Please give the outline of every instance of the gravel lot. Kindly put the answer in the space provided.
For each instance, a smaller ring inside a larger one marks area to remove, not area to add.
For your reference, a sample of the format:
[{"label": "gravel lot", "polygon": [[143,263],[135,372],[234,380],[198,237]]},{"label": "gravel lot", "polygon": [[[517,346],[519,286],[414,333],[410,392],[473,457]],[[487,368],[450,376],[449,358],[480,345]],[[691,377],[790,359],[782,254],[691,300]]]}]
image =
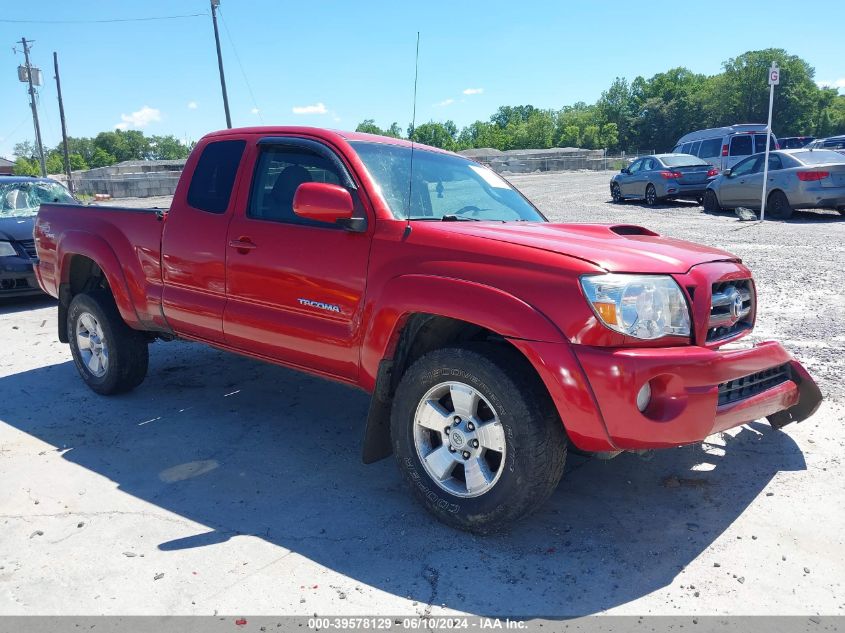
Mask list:
[{"label": "gravel lot", "polygon": [[54,302],[42,299],[0,303],[0,526],[0,614],[438,614],[457,611],[484,615],[561,616],[609,612],[620,614],[843,614],[845,487],[843,409],[845,218],[829,213],[798,213],[790,223],[740,224],[732,214],[709,215],[683,202],[649,210],[635,203],[610,204],[605,173],[568,173],[511,178],[554,220],[638,223],[665,234],[719,246],[739,254],[756,273],[761,306],[753,339],[780,338],[818,378],[827,399],[817,416],[780,434],[759,421],[695,446],[603,461],[571,457],[564,480],[543,511],[501,536],[480,539],[436,524],[410,498],[391,460],[365,467],[360,461],[360,437],[368,398],[351,389],[189,343],[155,343],[147,382],[131,394],[110,398],[96,397],[78,379],[67,347],[56,342]]}]

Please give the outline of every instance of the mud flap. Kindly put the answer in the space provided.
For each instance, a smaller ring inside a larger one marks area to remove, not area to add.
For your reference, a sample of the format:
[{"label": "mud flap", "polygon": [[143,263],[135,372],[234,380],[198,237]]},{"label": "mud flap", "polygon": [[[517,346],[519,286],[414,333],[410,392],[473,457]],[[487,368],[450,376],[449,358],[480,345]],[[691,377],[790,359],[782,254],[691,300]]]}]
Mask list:
[{"label": "mud flap", "polygon": [[362,458],[365,464],[370,464],[388,457],[392,454],[392,447],[390,433],[390,416],[392,408],[392,395],[391,391],[393,360],[383,360],[379,366],[375,389],[372,395],[367,420],[363,444]]},{"label": "mud flap", "polygon": [[823,398],[820,390],[814,381],[799,363],[791,362],[792,380],[798,384],[799,402],[791,408],[766,416],[773,429],[780,429],[792,422],[799,422],[813,415],[819,407]]}]

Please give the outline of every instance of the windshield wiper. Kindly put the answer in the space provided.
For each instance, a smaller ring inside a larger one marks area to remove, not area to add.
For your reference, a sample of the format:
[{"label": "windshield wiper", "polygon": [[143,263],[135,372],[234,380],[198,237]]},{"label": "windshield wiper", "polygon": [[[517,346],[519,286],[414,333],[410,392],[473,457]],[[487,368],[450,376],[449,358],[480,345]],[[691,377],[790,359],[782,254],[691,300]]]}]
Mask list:
[{"label": "windshield wiper", "polygon": [[440,220],[445,222],[452,221],[472,221],[476,222],[481,221],[479,218],[471,217],[463,215],[447,214],[442,216]]}]

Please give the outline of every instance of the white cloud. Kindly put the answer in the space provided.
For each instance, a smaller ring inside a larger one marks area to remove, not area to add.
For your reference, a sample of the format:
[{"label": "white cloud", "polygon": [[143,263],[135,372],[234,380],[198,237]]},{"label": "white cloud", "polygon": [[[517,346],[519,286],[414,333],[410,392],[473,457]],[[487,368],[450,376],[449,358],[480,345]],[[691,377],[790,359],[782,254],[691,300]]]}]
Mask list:
[{"label": "white cloud", "polygon": [[454,103],[456,101],[453,99],[449,98],[435,104],[434,103],[435,107],[445,107],[450,105]]},{"label": "white cloud", "polygon": [[830,81],[817,81],[817,84],[821,87],[831,87],[841,89],[845,89],[845,77],[843,77],[838,79]]},{"label": "white cloud", "polygon": [[160,110],[145,105],[139,110],[128,115],[121,113],[121,118],[122,122],[114,125],[115,129],[125,130],[129,128],[143,128],[150,124],[161,120],[161,114]]},{"label": "white cloud", "polygon": [[485,91],[484,90],[483,88],[468,88],[464,90],[463,89],[463,94],[468,95],[474,95],[481,94]]},{"label": "white cloud", "polygon": [[260,111],[257,107],[253,107],[250,111],[252,115],[257,115],[261,112]]},{"label": "white cloud", "polygon": [[198,105],[196,101],[190,101],[189,103],[188,101],[187,107],[188,109],[195,110],[198,108]]},{"label": "white cloud", "polygon": [[311,105],[301,106],[296,106],[292,108],[292,113],[299,115],[317,114],[321,115],[326,114],[328,110],[323,102],[319,102]]}]

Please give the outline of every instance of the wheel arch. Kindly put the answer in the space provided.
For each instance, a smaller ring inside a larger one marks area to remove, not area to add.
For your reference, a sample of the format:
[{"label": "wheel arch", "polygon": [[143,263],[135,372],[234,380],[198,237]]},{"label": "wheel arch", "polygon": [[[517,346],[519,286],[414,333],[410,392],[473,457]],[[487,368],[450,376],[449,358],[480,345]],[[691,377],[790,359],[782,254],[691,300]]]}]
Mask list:
[{"label": "wheel arch", "polygon": [[88,233],[68,233],[63,238],[58,255],[60,266],[59,305],[59,337],[62,342],[67,342],[63,327],[67,309],[74,296],[96,287],[101,287],[112,295],[121,317],[129,326],[139,326],[140,321],[133,302],[128,284],[117,256],[105,241],[98,237]]},{"label": "wheel arch", "polygon": [[[491,287],[467,281],[417,275],[392,279],[372,310],[369,329],[362,347],[361,386],[373,393],[364,437],[363,456],[366,464],[389,456],[391,452],[389,418],[394,393],[403,374],[414,361],[429,351],[457,343],[476,341],[487,341],[508,347],[526,361],[544,391],[548,391],[534,365],[509,339],[522,338],[552,342],[566,342],[564,335],[541,313],[512,295]],[[479,305],[479,310],[461,310],[460,306]],[[443,298],[460,296],[460,302]]]}]

